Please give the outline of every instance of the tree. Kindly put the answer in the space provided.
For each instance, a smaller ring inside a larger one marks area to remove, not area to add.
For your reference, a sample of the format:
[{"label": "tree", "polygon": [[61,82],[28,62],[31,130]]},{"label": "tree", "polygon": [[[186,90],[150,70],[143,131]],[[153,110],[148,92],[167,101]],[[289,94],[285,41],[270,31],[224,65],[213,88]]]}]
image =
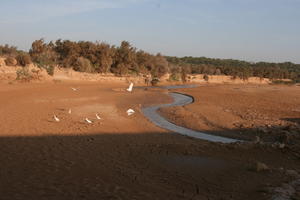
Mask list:
[{"label": "tree", "polygon": [[94,70],[89,59],[82,57],[78,57],[80,58],[77,58],[76,62],[73,68],[75,70],[81,72],[86,72],[90,73],[94,72]]},{"label": "tree", "polygon": [[135,73],[138,74],[137,60],[136,55],[136,49],[130,45],[130,43],[126,41],[122,41],[121,46],[116,49],[116,51],[114,59],[114,63],[112,66],[112,71],[117,74],[122,75],[126,74],[130,71]]},{"label": "tree", "polygon": [[158,54],[154,57],[153,58],[151,62],[152,62],[151,71],[152,77],[157,77],[159,78],[166,74],[168,71],[168,63],[166,59],[160,54]]},{"label": "tree", "polygon": [[31,49],[30,48],[29,53],[33,62],[37,64],[40,67],[45,68],[48,72],[48,68],[54,68],[54,65],[57,64],[57,55],[55,51],[54,50],[54,44],[51,42],[48,44],[45,43],[44,39],[33,41]]}]

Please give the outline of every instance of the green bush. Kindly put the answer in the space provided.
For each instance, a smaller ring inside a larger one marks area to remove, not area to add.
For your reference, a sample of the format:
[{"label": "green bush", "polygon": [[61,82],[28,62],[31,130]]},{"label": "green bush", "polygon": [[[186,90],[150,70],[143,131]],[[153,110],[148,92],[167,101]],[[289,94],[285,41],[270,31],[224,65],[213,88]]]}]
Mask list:
[{"label": "green bush", "polygon": [[16,80],[26,81],[30,81],[32,78],[32,76],[29,71],[28,68],[23,68],[16,71],[17,76]]},{"label": "green bush", "polygon": [[39,54],[34,57],[34,63],[40,68],[42,68],[46,70],[49,75],[53,76],[55,67],[55,62],[51,59],[45,54]]},{"label": "green bush", "polygon": [[181,68],[177,66],[172,66],[172,68],[170,70],[171,73],[169,79],[171,81],[179,81],[181,78]]},{"label": "green bush", "polygon": [[52,76],[54,75],[54,71],[55,67],[51,65],[47,67],[46,70],[49,75]]},{"label": "green bush", "polygon": [[54,65],[49,65],[37,63],[35,64],[40,68],[42,68],[46,70],[49,75],[53,76],[54,75],[54,71],[55,67]]},{"label": "green bush", "polygon": [[172,81],[179,81],[180,79],[180,75],[181,77],[180,73],[172,73],[170,76],[169,80]]}]

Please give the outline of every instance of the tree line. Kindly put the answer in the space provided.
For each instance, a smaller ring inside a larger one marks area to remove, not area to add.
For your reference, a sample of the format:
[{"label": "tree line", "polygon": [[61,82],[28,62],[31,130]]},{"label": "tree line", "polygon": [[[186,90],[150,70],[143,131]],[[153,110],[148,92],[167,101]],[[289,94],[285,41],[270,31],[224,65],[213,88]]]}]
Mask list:
[{"label": "tree line", "polygon": [[[72,68],[76,71],[94,73],[113,73],[117,75],[139,75],[141,74],[150,75],[154,78],[159,78],[168,72],[168,63],[165,57],[160,54],[154,55],[141,50],[138,50],[126,41],[121,42],[120,46],[116,46],[101,42],[96,42],[82,41],[76,42],[68,40],[58,40],[47,43],[42,39],[33,42],[29,52],[18,51],[15,47],[6,45],[4,46],[0,46],[0,55],[7,57],[6,61],[8,65],[16,65],[17,63],[24,66],[32,62],[38,65],[38,66],[47,70],[49,74],[53,74],[53,70],[55,66],[58,66],[66,68]],[[22,59],[18,58],[22,55]],[[22,60],[26,60],[26,62],[22,62]]]},{"label": "tree line", "polygon": [[150,54],[141,50],[138,50],[128,42],[124,41],[118,46],[112,46],[106,43],[100,42],[94,42],[82,41],[76,42],[68,40],[58,40],[54,42],[45,43],[43,39],[37,40],[32,43],[32,47],[29,52],[32,60],[40,66],[53,66],[58,65],[62,67],[72,68],[76,71],[94,73],[108,73],[110,72],[120,76],[125,75],[151,74],[154,77],[160,77],[168,72],[168,63],[165,57],[159,54],[155,55]]},{"label": "tree line", "polygon": [[134,47],[128,42],[124,41],[118,46],[110,45],[103,42],[98,42],[61,40],[51,41],[47,43],[42,39],[33,42],[29,52],[21,51],[13,46],[5,45],[0,47],[0,56],[6,56],[6,65],[18,65],[25,66],[33,62],[38,66],[46,69],[49,74],[53,76],[54,67],[58,66],[66,68],[72,68],[76,71],[94,73],[113,73],[120,76],[127,75],[150,75],[154,79],[158,79],[167,73],[170,73],[170,79],[186,81],[187,74],[205,74],[205,78],[208,75],[228,75],[234,78],[238,77],[244,79],[254,76],[262,78],[279,79],[290,79],[296,82],[300,82],[300,64],[295,64],[290,62],[280,63],[275,63],[261,62],[253,63],[244,61],[229,59],[215,59],[203,57],[171,57],[158,54],[154,55],[138,49]]},{"label": "tree line", "polygon": [[255,76],[255,77],[275,79],[290,79],[296,82],[300,82],[300,64],[296,64],[289,62],[280,63],[258,62],[256,63],[237,60],[229,59],[217,59],[202,57],[184,57],[180,58],[176,57],[166,57],[169,63],[176,66],[180,66],[187,69],[184,69],[193,74],[221,75],[228,75],[234,77],[232,78],[238,77],[244,79]]}]

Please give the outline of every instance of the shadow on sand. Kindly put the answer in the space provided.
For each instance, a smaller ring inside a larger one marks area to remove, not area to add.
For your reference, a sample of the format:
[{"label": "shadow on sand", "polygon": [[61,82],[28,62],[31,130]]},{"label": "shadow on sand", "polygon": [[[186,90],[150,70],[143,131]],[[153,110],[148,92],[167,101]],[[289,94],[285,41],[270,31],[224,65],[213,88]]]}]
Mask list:
[{"label": "shadow on sand", "polygon": [[300,118],[284,118],[280,120],[290,121],[288,122],[298,123],[296,124],[300,125]]},{"label": "shadow on sand", "polygon": [[0,199],[138,199],[230,199],[263,199],[264,195],[258,189],[265,183],[277,185],[284,179],[279,172],[258,173],[248,170],[248,164],[261,159],[269,165],[288,167],[296,165],[295,161],[287,158],[288,153],[281,150],[253,146],[241,147],[237,144],[222,144],[206,142],[175,134],[148,133],[140,134],[128,134],[124,133],[116,135],[110,133],[98,135],[54,136],[30,137],[0,137]]}]

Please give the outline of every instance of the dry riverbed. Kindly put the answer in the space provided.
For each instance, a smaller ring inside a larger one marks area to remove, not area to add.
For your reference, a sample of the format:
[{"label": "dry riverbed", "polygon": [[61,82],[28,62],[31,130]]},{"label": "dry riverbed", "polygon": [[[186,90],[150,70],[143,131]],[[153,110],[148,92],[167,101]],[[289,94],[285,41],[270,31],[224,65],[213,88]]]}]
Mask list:
[{"label": "dry riverbed", "polygon": [[[125,91],[127,84],[112,84],[77,82],[56,82],[58,83],[0,85],[0,161],[0,199],[204,199],[270,199],[274,193],[271,188],[281,187],[283,183],[289,183],[296,179],[299,168],[299,153],[296,144],[287,143],[284,148],[267,144],[254,143],[244,144],[218,144],[195,139],[168,132],[155,126],[144,117],[141,112],[142,106],[155,104],[170,103],[172,100],[164,89],[135,89],[132,94]],[[258,86],[236,85],[234,86],[203,86],[191,89],[180,89],[179,91],[195,96],[195,103],[179,108],[174,108],[164,111],[165,115],[176,123],[193,129],[210,131],[215,134],[225,134],[224,130],[244,128],[250,130],[265,123],[273,127],[280,125],[273,119],[278,118],[283,127],[290,126],[291,139],[297,130],[297,119],[299,119],[299,88],[275,86]],[[137,112],[131,116],[127,116],[126,111],[130,107]],[[194,123],[203,124],[201,116],[206,116],[207,126],[194,125]],[[245,106],[250,102],[255,102],[249,110],[245,115]],[[53,113],[62,120],[58,123],[53,120]],[[275,141],[275,139],[259,135],[264,140]],[[86,117],[93,121],[92,125],[83,121]],[[101,116],[102,120],[95,119],[95,112]],[[299,193],[293,192],[294,197],[299,199]],[[246,136],[252,138],[250,131]],[[73,114],[67,113],[70,108]],[[73,92],[72,87],[78,90]],[[271,119],[261,119],[266,117]]]}]

